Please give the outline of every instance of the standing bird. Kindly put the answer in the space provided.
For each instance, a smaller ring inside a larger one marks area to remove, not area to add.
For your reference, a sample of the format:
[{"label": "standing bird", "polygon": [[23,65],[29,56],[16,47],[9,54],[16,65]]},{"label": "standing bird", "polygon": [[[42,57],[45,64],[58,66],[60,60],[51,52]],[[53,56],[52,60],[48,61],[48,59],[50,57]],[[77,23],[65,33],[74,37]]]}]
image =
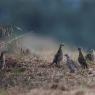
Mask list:
[{"label": "standing bird", "polygon": [[52,64],[54,64],[55,62],[56,65],[60,63],[63,59],[63,55],[62,48],[64,45],[65,44],[60,44],[60,46],[57,52],[54,57]]},{"label": "standing bird", "polygon": [[87,69],[88,67],[86,60],[83,55],[81,49],[82,48],[78,48],[79,54],[78,61],[83,69]]},{"label": "standing bird", "polygon": [[68,54],[63,55],[66,57],[66,64],[70,71],[70,73],[74,73],[77,69],[78,71],[78,67],[75,63],[69,56]]},{"label": "standing bird", "polygon": [[87,54],[85,58],[87,59],[85,60],[92,61],[94,62],[95,60],[95,52],[92,48],[91,50],[88,50]]},{"label": "standing bird", "polygon": [[0,59],[0,69],[4,69],[5,65],[5,57],[4,52],[1,52]]}]

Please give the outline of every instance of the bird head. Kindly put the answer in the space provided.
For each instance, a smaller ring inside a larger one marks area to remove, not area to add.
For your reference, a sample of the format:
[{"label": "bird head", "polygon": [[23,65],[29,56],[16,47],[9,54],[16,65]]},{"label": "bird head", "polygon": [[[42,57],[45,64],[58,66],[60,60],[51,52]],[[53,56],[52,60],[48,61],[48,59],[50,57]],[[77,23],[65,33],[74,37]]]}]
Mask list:
[{"label": "bird head", "polygon": [[93,53],[94,51],[94,49],[89,50]]},{"label": "bird head", "polygon": [[82,48],[81,49],[79,46],[78,51],[81,51]]},{"label": "bird head", "polygon": [[64,46],[64,43],[62,43],[61,42],[60,47]]}]

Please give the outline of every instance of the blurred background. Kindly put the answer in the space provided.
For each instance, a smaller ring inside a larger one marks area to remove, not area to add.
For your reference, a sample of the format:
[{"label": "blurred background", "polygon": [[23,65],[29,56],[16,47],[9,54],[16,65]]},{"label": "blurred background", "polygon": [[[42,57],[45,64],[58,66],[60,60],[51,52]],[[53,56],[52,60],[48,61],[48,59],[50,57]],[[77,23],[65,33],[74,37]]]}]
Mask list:
[{"label": "blurred background", "polygon": [[95,0],[0,0],[0,23],[3,24],[14,24],[18,26],[24,30],[25,32],[28,31],[34,31],[35,34],[38,34],[42,36],[47,36],[55,38],[56,40],[70,44],[73,44],[77,46],[81,46],[85,47],[94,48],[95,46],[94,42],[95,38]]}]

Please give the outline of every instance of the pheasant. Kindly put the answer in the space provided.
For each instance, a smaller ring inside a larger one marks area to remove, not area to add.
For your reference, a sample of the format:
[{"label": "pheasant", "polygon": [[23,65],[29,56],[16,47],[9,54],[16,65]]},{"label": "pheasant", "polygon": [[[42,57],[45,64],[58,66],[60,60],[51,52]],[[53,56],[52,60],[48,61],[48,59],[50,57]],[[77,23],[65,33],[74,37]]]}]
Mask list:
[{"label": "pheasant", "polygon": [[63,55],[62,48],[64,45],[65,44],[60,44],[59,48],[57,52],[54,57],[52,64],[54,64],[55,62],[56,65],[60,63],[63,59]]},{"label": "pheasant", "polygon": [[88,67],[86,60],[83,55],[81,48],[78,48],[79,53],[78,60],[78,61],[83,69],[87,69]]}]

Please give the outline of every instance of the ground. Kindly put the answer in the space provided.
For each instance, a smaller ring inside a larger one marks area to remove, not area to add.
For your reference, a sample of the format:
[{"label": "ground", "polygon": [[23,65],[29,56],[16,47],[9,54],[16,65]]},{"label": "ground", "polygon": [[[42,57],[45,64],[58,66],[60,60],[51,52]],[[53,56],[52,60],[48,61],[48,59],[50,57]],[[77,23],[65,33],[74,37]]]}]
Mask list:
[{"label": "ground", "polygon": [[[81,68],[78,69],[80,70],[74,73],[69,73],[69,69],[67,67],[65,63],[65,59],[64,57],[62,63],[58,66],[52,65],[54,66],[50,66],[51,61],[52,63],[53,58],[59,47],[59,45],[54,42],[51,41],[50,38],[45,40],[45,39],[40,38],[33,36],[28,36],[30,35],[26,36],[23,39],[19,40],[23,43],[19,44],[25,49],[27,48],[31,51],[29,55],[21,53],[20,48],[19,49],[15,49],[18,47],[13,48],[16,43],[12,44],[9,49],[13,52],[15,50],[15,52],[11,54],[6,54],[6,58],[10,59],[7,65],[8,65],[4,70],[0,70],[0,95],[89,95],[94,95],[95,91],[95,64],[93,63],[89,63],[88,61],[89,66],[89,70],[81,70]],[[75,62],[77,65],[77,60],[78,54],[77,47],[67,46],[65,45],[63,48],[63,54],[69,54],[70,56]],[[15,62],[15,66],[14,64]]]},{"label": "ground", "polygon": [[[58,66],[52,65],[54,66],[50,66],[50,62],[39,56],[35,55],[28,55],[26,56],[21,56],[21,58],[19,57],[21,59],[17,59],[17,65],[14,67],[10,67],[0,71],[0,86],[1,90],[0,91],[0,95],[39,95],[60,95],[88,95],[87,93],[91,93],[89,94],[93,95],[95,94],[91,94],[95,92],[94,90],[95,88],[95,74],[94,69],[95,71],[95,65],[93,64],[91,64],[89,65],[90,69],[89,71],[87,70],[82,71],[80,70],[73,74],[74,73],[69,73],[69,71],[64,62],[63,62]],[[84,94],[85,93],[87,94]]]}]

